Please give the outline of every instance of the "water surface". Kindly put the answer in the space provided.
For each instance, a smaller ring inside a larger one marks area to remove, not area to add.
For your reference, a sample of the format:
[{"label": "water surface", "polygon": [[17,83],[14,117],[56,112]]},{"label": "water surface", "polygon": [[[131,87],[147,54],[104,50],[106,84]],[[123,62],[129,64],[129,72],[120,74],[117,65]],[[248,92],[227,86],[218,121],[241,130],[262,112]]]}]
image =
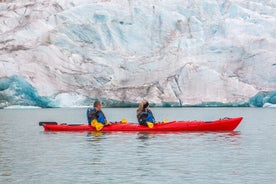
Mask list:
[{"label": "water surface", "polygon": [[[38,121],[54,121],[70,123],[78,123],[85,122],[85,109],[60,109],[0,110],[0,183],[97,183],[101,184],[106,183],[191,183],[195,184],[216,183],[265,183],[270,184],[276,182],[276,109],[234,108],[154,108],[152,110],[158,120],[166,119],[171,120],[211,120],[227,116],[232,117],[243,116],[244,119],[236,131],[224,133],[173,133],[165,134],[125,133],[95,133],[91,132],[73,133],[57,133],[43,132],[42,128],[38,126]],[[106,116],[112,121],[119,120],[124,117],[131,121],[135,121],[135,109],[111,109],[105,109]]]}]

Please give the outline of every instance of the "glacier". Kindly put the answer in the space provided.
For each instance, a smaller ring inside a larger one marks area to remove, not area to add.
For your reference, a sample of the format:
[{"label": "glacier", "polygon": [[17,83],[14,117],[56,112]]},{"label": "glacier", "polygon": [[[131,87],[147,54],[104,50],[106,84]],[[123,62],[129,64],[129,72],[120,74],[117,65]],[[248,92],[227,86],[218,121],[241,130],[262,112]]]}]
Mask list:
[{"label": "glacier", "polygon": [[248,106],[261,107],[276,104],[276,6],[276,2],[267,0],[216,0],[173,0],[169,1],[139,0],[58,0],[17,1],[7,0],[0,3],[0,108],[17,105],[37,106],[45,108],[50,107],[88,106],[96,99],[104,100],[106,106],[136,106],[138,102],[144,99],[157,106]]}]

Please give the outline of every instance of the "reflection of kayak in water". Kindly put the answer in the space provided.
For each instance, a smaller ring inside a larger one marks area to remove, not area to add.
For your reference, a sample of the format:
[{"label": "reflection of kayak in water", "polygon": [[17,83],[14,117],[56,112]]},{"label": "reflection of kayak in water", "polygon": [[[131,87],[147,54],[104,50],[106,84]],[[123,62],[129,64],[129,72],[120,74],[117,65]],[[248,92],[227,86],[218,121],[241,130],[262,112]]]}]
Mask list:
[{"label": "reflection of kayak in water", "polygon": [[[126,131],[147,132],[156,131],[160,132],[181,131],[233,131],[239,124],[243,120],[242,116],[237,118],[227,118],[211,121],[174,121],[160,124],[156,124],[151,128],[132,123],[125,124],[119,123],[121,124],[112,124],[104,127],[101,131]],[[40,122],[40,125],[43,125],[45,131],[95,131],[95,128],[90,126],[86,124],[58,124],[55,122]]]}]

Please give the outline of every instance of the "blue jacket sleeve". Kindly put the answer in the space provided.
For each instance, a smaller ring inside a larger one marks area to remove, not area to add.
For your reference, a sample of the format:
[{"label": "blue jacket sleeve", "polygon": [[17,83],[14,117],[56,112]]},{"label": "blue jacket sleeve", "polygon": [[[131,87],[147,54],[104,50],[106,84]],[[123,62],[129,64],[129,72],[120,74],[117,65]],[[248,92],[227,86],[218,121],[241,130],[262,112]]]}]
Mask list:
[{"label": "blue jacket sleeve", "polygon": [[100,123],[105,124],[105,115],[104,117],[103,113],[99,113],[98,116],[97,121]]},{"label": "blue jacket sleeve", "polygon": [[155,123],[155,119],[151,111],[149,110],[147,114],[147,116],[146,121],[149,122]]}]

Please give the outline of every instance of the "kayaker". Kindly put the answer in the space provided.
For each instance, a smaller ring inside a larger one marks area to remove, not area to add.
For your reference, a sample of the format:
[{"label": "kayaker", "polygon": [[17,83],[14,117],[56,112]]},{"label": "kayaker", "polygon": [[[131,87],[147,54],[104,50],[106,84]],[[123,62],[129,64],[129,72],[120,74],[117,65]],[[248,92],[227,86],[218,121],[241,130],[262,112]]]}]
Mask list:
[{"label": "kayaker", "polygon": [[106,120],[106,118],[103,112],[102,111],[102,105],[101,101],[97,100],[96,100],[93,105],[93,108],[88,108],[87,111],[87,116],[88,124],[96,128],[97,131],[101,130],[105,125],[110,125],[110,122]]},{"label": "kayaker", "polygon": [[148,101],[142,101],[139,105],[139,106],[137,110],[137,118],[140,125],[147,126],[150,128],[152,128],[153,127],[155,123],[155,119],[149,107],[149,105]]}]

